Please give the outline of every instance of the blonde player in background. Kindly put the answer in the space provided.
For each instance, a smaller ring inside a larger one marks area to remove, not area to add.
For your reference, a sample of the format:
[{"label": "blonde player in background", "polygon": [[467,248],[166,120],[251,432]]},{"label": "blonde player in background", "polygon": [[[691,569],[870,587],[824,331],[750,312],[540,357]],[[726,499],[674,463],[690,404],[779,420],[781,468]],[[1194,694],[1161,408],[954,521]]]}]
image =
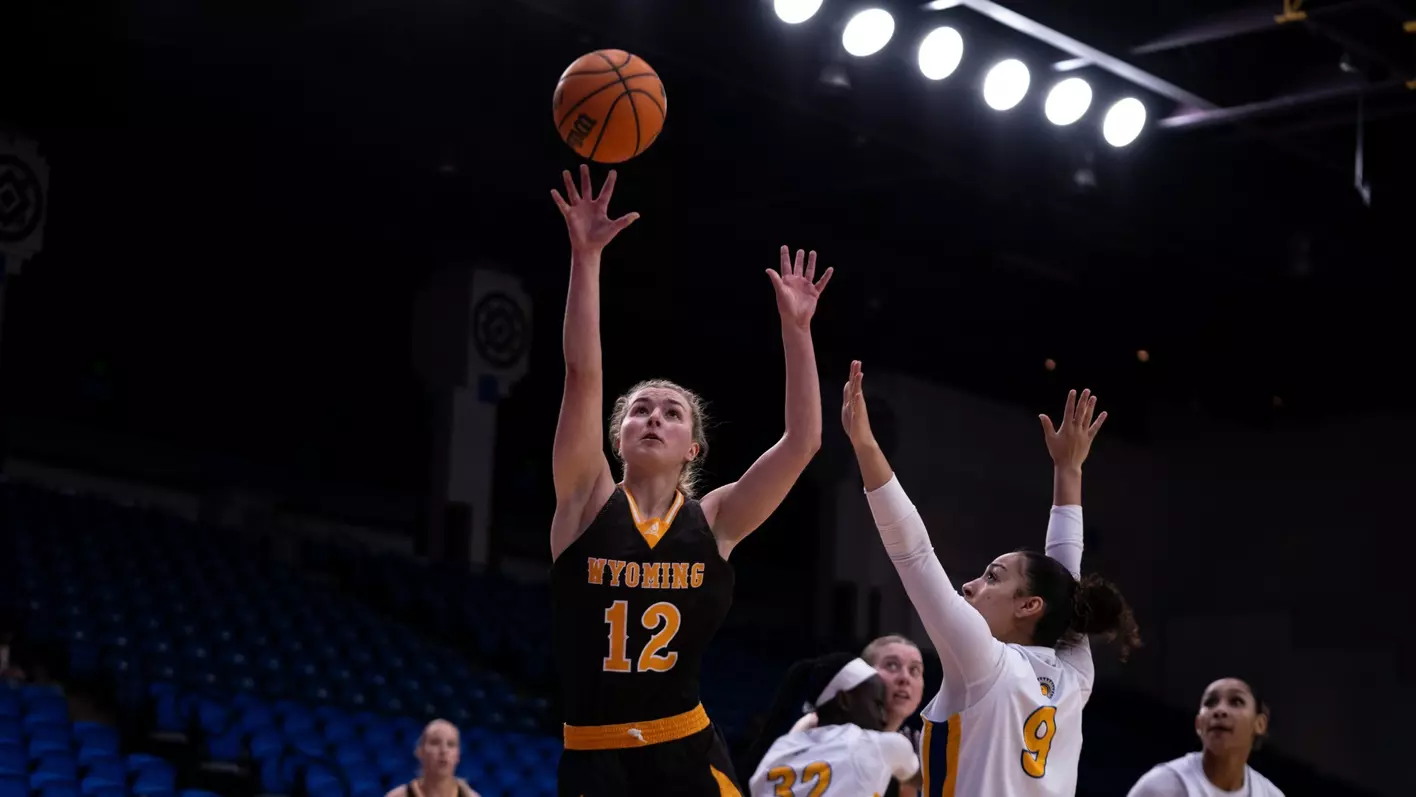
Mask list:
[{"label": "blonde player in background", "polygon": [[924,710],[925,728],[921,744],[924,797],[1070,797],[1075,794],[1083,712],[1095,679],[1088,634],[1120,639],[1123,655],[1140,640],[1130,609],[1115,586],[1095,576],[1080,577],[1082,546],[1081,469],[1105,414],[1092,421],[1096,398],[1070,392],[1059,427],[1039,416],[1054,463],[1054,500],[1044,553],[1016,552],[997,557],[979,578],[964,585],[962,598],[955,590],[933,550],[927,530],[872,434],[862,387],[863,374],[860,362],[854,362],[843,394],[842,422],[857,456],[869,503],[884,545],[940,657],[944,677],[940,691]]},{"label": "blonde player in background", "polygon": [[748,784],[751,797],[806,797],[828,793],[847,795],[881,795],[893,780],[909,780],[919,772],[919,760],[910,741],[901,733],[883,732],[887,711],[886,684],[872,665],[847,653],[837,653],[793,664],[775,698],[771,717],[779,717],[794,710],[806,694],[806,707],[818,718],[814,728],[792,731],[774,741],[761,760]]},{"label": "blonde player in background", "polygon": [[396,787],[388,793],[385,797],[480,797],[467,782],[456,777],[456,770],[460,760],[460,735],[458,729],[448,721],[438,719],[429,723],[421,734],[414,754],[420,765],[420,776],[408,784]]},{"label": "blonde player in background", "polygon": [[1209,685],[1204,692],[1195,721],[1195,730],[1203,745],[1203,750],[1157,766],[1140,779],[1130,791],[1127,797],[1283,797],[1283,792],[1265,777],[1247,765],[1253,751],[1259,749],[1267,735],[1269,720],[1269,708],[1246,682],[1236,678],[1224,678]]}]

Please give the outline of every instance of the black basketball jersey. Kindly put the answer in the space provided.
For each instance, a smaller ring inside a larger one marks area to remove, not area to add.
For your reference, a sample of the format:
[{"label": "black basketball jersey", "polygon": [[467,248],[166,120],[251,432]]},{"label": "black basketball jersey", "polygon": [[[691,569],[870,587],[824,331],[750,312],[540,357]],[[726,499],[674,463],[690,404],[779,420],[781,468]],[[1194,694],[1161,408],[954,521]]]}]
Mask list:
[{"label": "black basketball jersey", "polygon": [[732,604],[734,569],[723,559],[698,501],[678,495],[664,519],[642,518],[632,498],[620,485],[583,534],[556,559],[551,571],[556,655],[566,724],[581,726],[610,725],[663,718],[689,711],[698,705],[701,658]]}]

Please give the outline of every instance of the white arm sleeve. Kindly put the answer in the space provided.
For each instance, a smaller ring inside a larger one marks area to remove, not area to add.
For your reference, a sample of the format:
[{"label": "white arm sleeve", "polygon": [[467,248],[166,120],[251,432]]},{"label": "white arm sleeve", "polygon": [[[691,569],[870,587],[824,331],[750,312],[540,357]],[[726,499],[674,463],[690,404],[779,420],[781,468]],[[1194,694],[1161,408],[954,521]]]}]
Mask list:
[{"label": "white arm sleeve", "polygon": [[[1083,516],[1082,507],[1078,505],[1052,506],[1046,538],[1045,553],[1065,566],[1074,578],[1080,578],[1083,547]],[[1059,647],[1057,652],[1060,660],[1076,670],[1083,693],[1091,691],[1095,677],[1095,669],[1091,654],[1089,641],[1084,635],[1077,643]]]},{"label": "white arm sleeve", "polygon": [[794,733],[803,732],[817,727],[818,719],[816,714],[813,712],[804,715],[794,724],[788,733]]},{"label": "white arm sleeve", "polygon": [[920,760],[909,739],[900,733],[877,733],[875,736],[881,757],[896,780],[907,781],[915,776],[920,770]]},{"label": "white arm sleeve", "polygon": [[1182,779],[1174,770],[1162,765],[1153,768],[1138,780],[1128,793],[1126,797],[1185,797],[1187,790]]},{"label": "white arm sleeve", "polygon": [[918,512],[902,488],[897,477],[892,475],[889,482],[866,496],[886,550],[899,574],[905,589],[939,655],[944,676],[941,691],[948,702],[946,709],[952,713],[976,704],[996,681],[1002,671],[1006,646],[994,639],[983,617],[956,592],[933,550],[927,531]]}]

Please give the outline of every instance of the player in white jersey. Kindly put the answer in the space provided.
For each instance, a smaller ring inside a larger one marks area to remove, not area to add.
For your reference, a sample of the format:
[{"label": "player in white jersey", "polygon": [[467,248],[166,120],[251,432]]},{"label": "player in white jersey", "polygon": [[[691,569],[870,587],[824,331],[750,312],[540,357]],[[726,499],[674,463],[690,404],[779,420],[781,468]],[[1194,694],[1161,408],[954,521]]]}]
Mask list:
[{"label": "player in white jersey", "polygon": [[849,654],[833,654],[793,665],[777,697],[771,716],[776,718],[795,705],[803,692],[810,697],[803,709],[815,713],[817,726],[804,730],[794,730],[776,739],[760,761],[748,784],[751,797],[813,797],[827,793],[866,797],[882,795],[892,780],[911,780],[919,772],[919,760],[910,741],[903,734],[882,732],[887,716],[885,683],[873,666]]},{"label": "player in white jersey", "polygon": [[857,456],[870,506],[886,549],[940,657],[943,673],[942,689],[924,708],[925,729],[921,744],[924,797],[1070,797],[1075,794],[1083,712],[1095,675],[1087,636],[1095,634],[1121,641],[1123,655],[1140,641],[1131,611],[1115,586],[1095,576],[1080,577],[1082,545],[1081,469],[1106,413],[1091,422],[1096,400],[1087,392],[1069,394],[1063,418],[1057,429],[1045,415],[1040,417],[1054,465],[1054,502],[1044,553],[1016,552],[997,557],[979,578],[964,585],[962,598],[953,588],[932,547],[927,529],[872,435],[862,387],[863,374],[858,360],[844,389],[842,421]]},{"label": "player in white jersey", "polygon": [[1248,683],[1236,678],[1225,678],[1210,684],[1205,690],[1195,721],[1195,730],[1204,750],[1156,766],[1140,779],[1130,791],[1127,797],[1283,797],[1283,792],[1265,777],[1248,766],[1250,755],[1261,746],[1268,732],[1269,709]]},{"label": "player in white jersey", "polygon": [[[883,731],[901,733],[911,740],[913,747],[918,748],[920,729],[904,727],[906,722],[916,715],[922,700],[924,668],[921,652],[914,642],[903,636],[890,634],[878,638],[869,643],[861,653],[861,658],[874,667],[885,683],[887,690],[886,719]],[[918,797],[918,779],[911,782],[894,782],[880,797]],[[802,716],[792,727],[791,731],[804,731],[817,726],[817,717],[813,712]],[[741,771],[750,771],[755,768],[755,759],[752,767],[743,767]]]}]

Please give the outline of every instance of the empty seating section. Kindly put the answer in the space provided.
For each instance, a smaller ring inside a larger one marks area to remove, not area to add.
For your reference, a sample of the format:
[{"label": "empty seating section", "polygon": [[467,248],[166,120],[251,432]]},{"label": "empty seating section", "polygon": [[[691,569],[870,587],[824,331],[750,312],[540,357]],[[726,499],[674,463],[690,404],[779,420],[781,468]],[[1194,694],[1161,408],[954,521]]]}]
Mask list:
[{"label": "empty seating section", "polygon": [[177,792],[175,767],[162,759],[142,754],[122,755],[118,730],[103,724],[70,721],[67,699],[54,688],[33,686],[0,686],[0,797],[126,797],[130,795],[156,797],[203,797],[204,793],[192,790]]},{"label": "empty seating section", "polygon": [[[445,716],[464,730],[463,764],[459,771],[484,795],[552,793],[560,740],[541,731],[550,724],[546,699],[523,697],[497,674],[471,667],[466,658],[337,593],[319,588],[246,546],[229,531],[201,527],[162,513],[121,507],[97,499],[61,495],[14,484],[0,484],[0,599],[22,615],[27,643],[63,662],[65,682],[96,685],[113,696],[125,721],[145,717],[143,731],[188,735],[210,760],[250,764],[264,792],[329,797],[375,797],[415,776],[414,744],[426,720]],[[30,747],[0,744],[5,756],[31,755],[36,741],[26,735]],[[46,730],[42,739],[73,741],[68,731]],[[27,777],[34,776],[37,759],[25,758]],[[73,777],[89,771],[74,757]],[[6,718],[0,728],[25,728]],[[40,797],[68,794],[50,787]]]}]

